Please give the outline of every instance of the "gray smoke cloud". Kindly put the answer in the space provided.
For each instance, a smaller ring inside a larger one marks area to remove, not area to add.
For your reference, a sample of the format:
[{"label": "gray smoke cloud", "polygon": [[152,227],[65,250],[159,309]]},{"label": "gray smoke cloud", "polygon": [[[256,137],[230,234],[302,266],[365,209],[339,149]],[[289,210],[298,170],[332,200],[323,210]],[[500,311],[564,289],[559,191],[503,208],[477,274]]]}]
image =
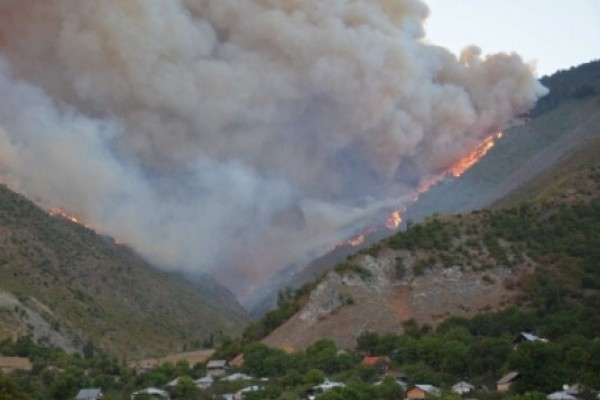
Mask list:
[{"label": "gray smoke cloud", "polygon": [[60,207],[120,239],[163,268],[215,274],[240,293],[287,264],[332,245],[382,211],[402,204],[419,184],[439,174],[468,153],[485,137],[501,128],[516,115],[528,110],[547,91],[535,80],[533,69],[514,53],[483,56],[477,47],[468,47],[458,56],[426,41],[423,25],[429,11],[424,3],[414,0],[93,0],[0,0],[0,180],[46,207]]}]

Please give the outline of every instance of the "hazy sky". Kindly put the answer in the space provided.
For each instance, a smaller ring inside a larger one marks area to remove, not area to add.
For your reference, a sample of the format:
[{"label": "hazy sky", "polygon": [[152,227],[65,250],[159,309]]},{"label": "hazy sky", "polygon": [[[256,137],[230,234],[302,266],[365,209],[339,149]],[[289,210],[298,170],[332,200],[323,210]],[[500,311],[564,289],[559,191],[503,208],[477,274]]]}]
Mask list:
[{"label": "hazy sky", "polygon": [[566,69],[574,65],[600,58],[600,0],[425,0],[430,8],[430,16],[425,26],[428,38],[435,44],[441,45],[457,52],[466,45],[475,44],[482,48],[484,54],[501,51],[516,51],[527,61],[536,60],[538,75],[550,74],[559,69]]}]

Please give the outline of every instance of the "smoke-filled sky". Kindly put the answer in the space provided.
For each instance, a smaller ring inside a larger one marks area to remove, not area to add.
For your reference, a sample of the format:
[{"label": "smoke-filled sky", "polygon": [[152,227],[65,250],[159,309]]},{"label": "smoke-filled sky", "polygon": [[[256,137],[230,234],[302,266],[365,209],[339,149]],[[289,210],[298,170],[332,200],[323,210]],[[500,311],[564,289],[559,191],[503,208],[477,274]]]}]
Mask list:
[{"label": "smoke-filled sky", "polygon": [[529,66],[516,54],[487,55],[473,46],[456,55],[423,39],[428,7],[419,0],[94,0],[0,0],[0,179],[45,207],[59,207],[127,243],[162,268],[192,272],[211,272],[240,294],[281,267],[327,248],[391,209],[405,203],[417,186],[444,171],[516,115],[529,109],[545,91]]}]

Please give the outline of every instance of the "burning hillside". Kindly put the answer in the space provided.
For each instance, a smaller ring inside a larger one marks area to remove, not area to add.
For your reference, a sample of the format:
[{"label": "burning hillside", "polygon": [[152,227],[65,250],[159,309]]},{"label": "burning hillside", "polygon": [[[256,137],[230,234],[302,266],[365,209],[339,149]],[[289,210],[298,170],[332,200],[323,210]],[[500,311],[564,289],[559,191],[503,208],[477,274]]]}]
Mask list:
[{"label": "burning hillside", "polygon": [[[47,207],[56,205],[104,232],[120,238],[161,267],[189,272],[212,272],[239,293],[294,260],[300,260],[329,247],[371,223],[373,216],[404,206],[421,187],[452,170],[458,161],[481,156],[493,141],[490,137],[515,116],[528,110],[545,91],[528,65],[516,54],[482,55],[477,47],[468,47],[458,56],[427,42],[423,27],[429,9],[419,0],[333,2],[264,0],[224,1],[188,0],[170,2],[138,0],[80,2],[76,0],[29,1],[7,0],[0,2],[0,180]],[[398,225],[401,215],[396,213],[389,224]]]}]

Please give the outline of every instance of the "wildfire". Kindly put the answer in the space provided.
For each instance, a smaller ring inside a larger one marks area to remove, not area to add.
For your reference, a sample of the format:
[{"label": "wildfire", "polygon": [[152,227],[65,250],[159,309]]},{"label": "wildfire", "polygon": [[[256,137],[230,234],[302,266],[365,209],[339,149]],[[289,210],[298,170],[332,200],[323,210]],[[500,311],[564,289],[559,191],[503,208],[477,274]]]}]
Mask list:
[{"label": "wildfire", "polygon": [[[503,132],[499,132],[489,136],[472,151],[442,174],[435,176],[422,183],[414,193],[413,201],[416,202],[421,194],[429,190],[433,185],[450,176],[457,178],[463,174],[489,152],[497,140],[503,136]],[[402,216],[408,208],[404,207],[401,209],[396,209],[390,212],[385,223],[385,227],[391,230],[398,229],[402,221]],[[353,238],[339,243],[330,250],[347,245],[354,247],[362,245],[365,241],[367,236],[378,229],[373,228],[369,228]]]},{"label": "wildfire", "polygon": [[402,221],[401,213],[400,215],[401,210],[395,210],[390,213],[386,222],[385,225],[388,229],[393,230],[397,229]]},{"label": "wildfire", "polygon": [[470,153],[465,157],[459,161],[447,171],[447,174],[450,174],[455,177],[459,177],[471,167],[479,161],[482,157],[486,155],[495,144],[495,140],[500,139],[503,135],[501,131],[496,134],[492,135],[487,138],[481,143]]},{"label": "wildfire", "polygon": [[91,225],[87,224],[74,215],[66,213],[64,210],[54,207],[56,208],[52,208],[48,211],[51,216],[56,217],[61,217],[84,227],[93,231],[95,231],[93,227]]},{"label": "wildfire", "polygon": [[[74,215],[70,214],[59,208],[54,207],[50,209],[49,208],[48,212],[51,216],[55,217],[59,217],[63,218],[88,229],[99,235],[104,235],[92,226],[84,222],[78,217]],[[120,240],[113,237],[112,239],[115,245],[122,246],[124,243]]]},{"label": "wildfire", "polygon": [[361,235],[347,241],[347,242],[350,246],[355,247],[360,245],[364,243],[365,237],[365,236],[361,234]]}]

